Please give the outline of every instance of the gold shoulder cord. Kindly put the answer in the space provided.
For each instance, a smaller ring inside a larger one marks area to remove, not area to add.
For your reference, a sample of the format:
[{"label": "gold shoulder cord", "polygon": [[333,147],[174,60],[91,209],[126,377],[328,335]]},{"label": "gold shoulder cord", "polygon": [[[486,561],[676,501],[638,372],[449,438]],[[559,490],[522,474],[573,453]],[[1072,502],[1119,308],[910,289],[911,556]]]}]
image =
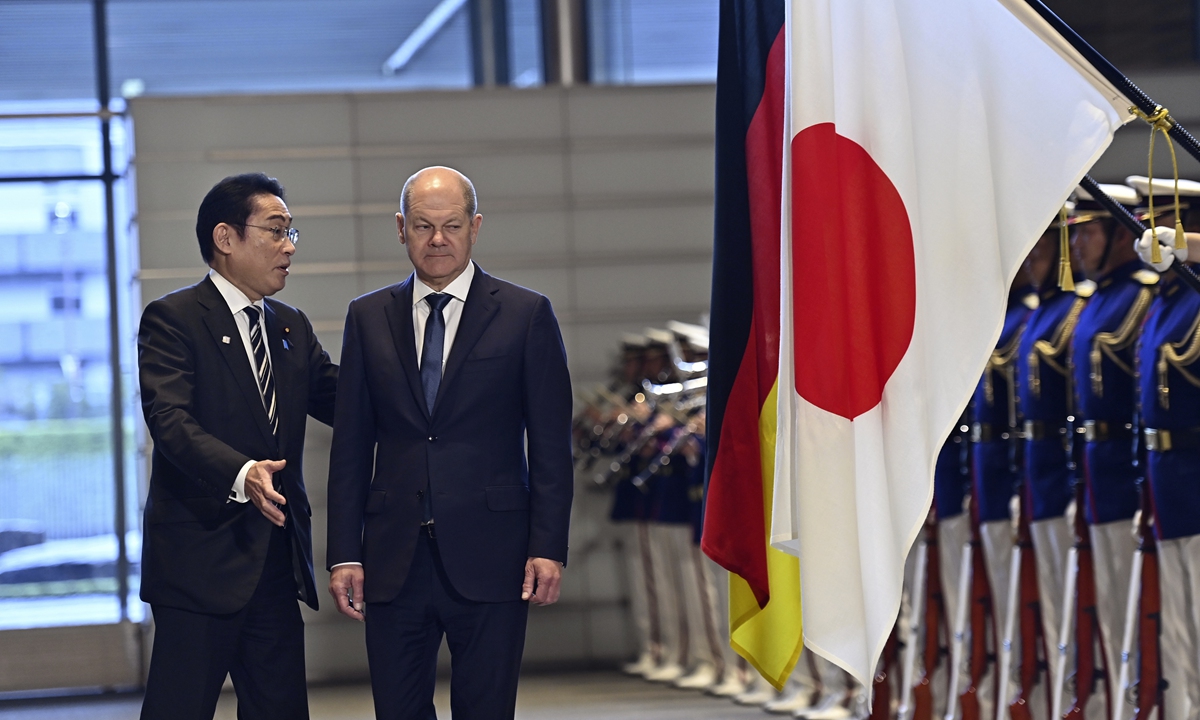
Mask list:
[{"label": "gold shoulder cord", "polygon": [[1191,328],[1179,343],[1166,343],[1160,346],[1159,359],[1157,364],[1158,380],[1158,397],[1160,405],[1163,409],[1169,409],[1169,367],[1173,365],[1185,379],[1194,386],[1200,387],[1200,379],[1184,368],[1200,360],[1200,314],[1198,314]]},{"label": "gold shoulder cord", "polygon": [[1178,182],[1179,176],[1177,159],[1173,143],[1168,133],[1172,126],[1169,111],[1161,106],[1156,106],[1154,113],[1148,115],[1138,108],[1130,106],[1130,112],[1148,123],[1151,127],[1148,157],[1148,188],[1149,222],[1152,236],[1151,263],[1161,263],[1161,253],[1158,241],[1154,207],[1153,175],[1153,163],[1156,136],[1161,133],[1166,140],[1172,160],[1174,180],[1174,204],[1176,223],[1175,249],[1183,249],[1187,248],[1182,219]]},{"label": "gold shoulder cord", "polygon": [[1024,331],[1024,324],[1015,333],[1009,343],[993,351],[986,366],[984,377],[984,389],[986,401],[990,407],[995,405],[993,372],[998,371],[1006,372],[1006,376],[1012,376],[1008,371],[1017,353],[1020,341]]},{"label": "gold shoulder cord", "polygon": [[1040,365],[1043,361],[1056,372],[1065,377],[1069,375],[1068,369],[1057,361],[1058,356],[1062,354],[1069,344],[1081,312],[1086,303],[1084,298],[1076,298],[1065,318],[1060,324],[1050,340],[1040,340],[1036,341],[1028,357],[1030,391],[1035,398],[1040,398],[1041,389],[1040,374]]},{"label": "gold shoulder cord", "polygon": [[1097,333],[1093,340],[1089,355],[1090,363],[1090,379],[1093,394],[1097,397],[1103,397],[1104,390],[1103,381],[1102,360],[1105,355],[1127,375],[1134,376],[1134,369],[1117,354],[1131,346],[1137,338],[1137,332],[1152,300],[1152,291],[1141,287],[1129,311],[1121,323],[1114,331]]}]

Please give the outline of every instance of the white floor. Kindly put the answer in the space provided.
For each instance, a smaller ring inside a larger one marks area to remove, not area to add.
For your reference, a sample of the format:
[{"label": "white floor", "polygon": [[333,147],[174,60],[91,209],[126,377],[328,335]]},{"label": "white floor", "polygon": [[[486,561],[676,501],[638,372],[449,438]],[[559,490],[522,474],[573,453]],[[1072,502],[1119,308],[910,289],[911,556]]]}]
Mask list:
[{"label": "white floor", "polygon": [[[539,675],[523,678],[518,700],[517,720],[707,720],[769,717],[760,709],[739,707],[730,701],[634,679],[612,672]],[[136,695],[11,702],[0,702],[0,718],[7,720],[133,720],[139,716],[140,697]],[[369,687],[356,685],[314,688],[310,690],[311,720],[368,720],[374,717]],[[232,694],[225,694],[218,707],[216,720],[235,720],[236,704]],[[441,718],[450,718],[448,685],[441,681],[435,701]]]}]

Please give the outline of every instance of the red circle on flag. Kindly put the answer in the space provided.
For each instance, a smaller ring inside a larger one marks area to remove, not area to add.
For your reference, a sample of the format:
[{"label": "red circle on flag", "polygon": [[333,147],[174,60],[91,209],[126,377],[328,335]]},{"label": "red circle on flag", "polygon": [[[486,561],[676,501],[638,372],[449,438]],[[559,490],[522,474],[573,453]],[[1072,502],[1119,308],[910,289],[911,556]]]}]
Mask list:
[{"label": "red circle on flag", "polygon": [[912,229],[904,203],[890,179],[862,146],[836,133],[833,123],[808,126],[792,139],[792,283],[795,383],[798,394],[813,405],[851,420],[880,404],[884,388],[910,345],[914,327],[916,303],[915,263]]}]

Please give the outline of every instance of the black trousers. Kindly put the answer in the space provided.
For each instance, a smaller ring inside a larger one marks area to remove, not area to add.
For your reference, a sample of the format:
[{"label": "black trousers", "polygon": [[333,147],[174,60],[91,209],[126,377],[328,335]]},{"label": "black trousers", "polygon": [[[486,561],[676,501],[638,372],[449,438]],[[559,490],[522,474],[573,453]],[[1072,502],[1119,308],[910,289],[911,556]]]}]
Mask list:
[{"label": "black trousers", "polygon": [[212,720],[226,674],[230,675],[236,691],[239,720],[305,720],[309,717],[305,676],[303,627],[292,566],[289,531],[277,527],[273,532],[262,577],[250,602],[240,612],[224,615],[213,615],[154,605],[155,635],[148,680],[141,715],[142,720]]},{"label": "black trousers", "polygon": [[423,530],[405,583],[397,597],[389,603],[368,603],[366,615],[366,641],[376,716],[380,720],[436,720],[433,701],[437,655],[444,634],[451,653],[451,709],[454,720],[511,720],[515,713],[516,695],[528,613],[528,603],[520,600],[498,603],[480,603],[465,599],[455,591],[447,577],[438,554],[436,540]]}]

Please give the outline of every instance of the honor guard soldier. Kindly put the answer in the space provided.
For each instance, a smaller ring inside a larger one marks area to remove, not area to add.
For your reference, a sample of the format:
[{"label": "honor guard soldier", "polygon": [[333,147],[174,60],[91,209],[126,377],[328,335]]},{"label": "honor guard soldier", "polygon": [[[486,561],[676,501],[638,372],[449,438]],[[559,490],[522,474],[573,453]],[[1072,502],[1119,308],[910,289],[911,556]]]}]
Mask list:
[{"label": "honor guard soldier", "polygon": [[658,666],[643,676],[649,681],[673,683],[686,675],[689,658],[689,650],[685,592],[691,588],[685,587],[682,565],[684,556],[681,550],[691,543],[686,482],[672,473],[664,474],[654,465],[680,429],[680,420],[667,410],[674,399],[662,385],[676,379],[672,350],[674,339],[670,332],[648,328],[642,333],[648,338],[643,386],[647,400],[652,403],[655,412],[646,429],[649,433],[631,459],[630,472],[634,486],[649,497],[648,524],[652,573],[661,626],[662,654]]},{"label": "honor guard soldier", "polygon": [[1008,605],[1012,553],[1014,543],[1011,506],[1019,485],[1020,431],[1018,419],[1016,371],[1019,344],[1029,317],[1038,304],[1038,296],[1031,285],[1027,271],[1022,266],[1010,289],[1009,301],[997,346],[991,355],[970,405],[972,454],[972,496],[977,508],[986,567],[992,592],[994,616],[1000,629],[1011,611]]},{"label": "honor guard soldier", "polygon": [[[1084,484],[1084,507],[1075,510],[1085,514],[1094,567],[1096,612],[1105,654],[1103,660],[1112,680],[1119,663],[1126,604],[1135,545],[1131,522],[1138,507],[1137,470],[1133,449],[1136,384],[1134,375],[1136,343],[1159,276],[1143,266],[1136,253],[1133,235],[1081,190],[1078,196],[1072,244],[1075,265],[1096,287],[1081,313],[1075,331],[1072,355],[1075,407],[1076,478]],[[1133,188],[1114,186],[1106,188],[1111,197],[1131,209],[1138,204],[1138,192]]]},{"label": "honor guard soldier", "polygon": [[[1031,313],[1018,346],[1017,365],[1019,407],[1023,420],[1023,502],[1028,503],[1031,521],[1030,529],[1037,563],[1037,574],[1044,638],[1051,653],[1068,639],[1059,637],[1067,557],[1073,536],[1071,524],[1065,516],[1072,494],[1068,462],[1066,419],[1071,413],[1070,341],[1086,300],[1061,286],[1073,287],[1069,266],[1069,247],[1062,236],[1063,228],[1050,227],[1038,240],[1025,262],[1025,267],[1039,296],[1038,307]],[[1055,676],[1052,686],[1061,680]]]},{"label": "honor guard soldier", "polygon": [[[950,660],[947,666],[950,672],[958,674],[958,680],[950,683],[951,688],[964,688],[966,679],[965,643],[967,628],[954,626],[961,604],[970,600],[961,596],[962,562],[963,554],[971,539],[971,519],[964,506],[969,488],[967,441],[964,420],[960,419],[943,445],[935,462],[934,475],[934,510],[937,523],[940,563],[940,577],[949,629],[954,635]],[[946,698],[947,716],[951,715],[950,708],[958,700],[956,696]]]},{"label": "honor guard soldier", "polygon": [[637,634],[639,652],[636,660],[622,668],[626,673],[643,676],[657,667],[662,656],[662,631],[653,573],[648,526],[649,498],[632,483],[636,470],[631,466],[633,455],[623,458],[628,446],[641,434],[644,422],[649,419],[648,407],[639,397],[647,340],[643,336],[628,334],[622,340],[621,381],[613,392],[615,400],[602,425],[597,425],[601,454],[596,463],[601,469],[596,481],[610,483],[613,488],[613,503],[609,518],[616,524],[632,526],[623,545],[626,552],[627,571],[630,579],[631,610]]},{"label": "honor guard soldier", "polygon": [[666,327],[674,336],[678,357],[674,358],[676,369],[685,384],[696,387],[682,403],[690,418],[678,438],[670,467],[685,474],[691,524],[691,544],[687,551],[693,592],[688,593],[689,645],[696,649],[691,673],[675,682],[679,688],[704,690],[723,697],[732,696],[744,691],[743,673],[738,669],[738,657],[729,644],[727,600],[722,594],[723,589],[727,593],[728,583],[725,571],[704,555],[700,548],[703,520],[704,488],[704,460],[706,448],[705,407],[707,379],[708,329],[698,325],[672,321]]},{"label": "honor guard soldier", "polygon": [[[1166,272],[1158,295],[1148,313],[1138,349],[1139,397],[1145,455],[1145,474],[1151,488],[1160,577],[1162,674],[1167,683],[1162,714],[1168,718],[1195,717],[1200,710],[1200,563],[1200,296]],[[1154,218],[1157,228],[1163,261],[1156,266],[1164,272],[1176,262],[1197,259],[1194,232],[1200,231],[1200,184],[1181,180],[1181,194],[1190,206],[1181,213],[1191,249],[1175,250],[1172,216]],[[1142,260],[1150,262],[1148,230],[1141,243]],[[1169,181],[1159,181],[1169,188]]]}]

